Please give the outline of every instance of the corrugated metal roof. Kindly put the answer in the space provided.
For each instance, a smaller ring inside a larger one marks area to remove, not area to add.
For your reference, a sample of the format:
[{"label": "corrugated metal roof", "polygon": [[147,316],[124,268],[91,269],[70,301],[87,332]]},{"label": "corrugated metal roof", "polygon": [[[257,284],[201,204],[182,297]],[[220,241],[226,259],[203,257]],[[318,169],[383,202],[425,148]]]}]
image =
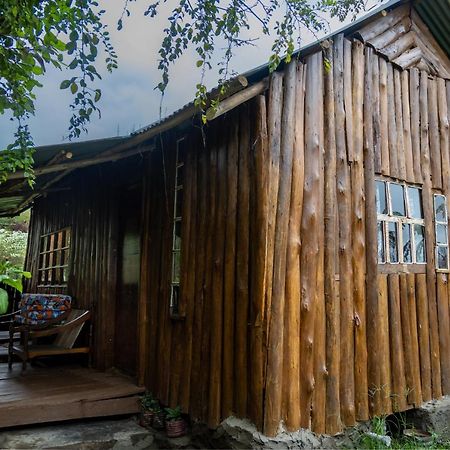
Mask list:
[{"label": "corrugated metal roof", "polygon": [[[130,139],[130,137],[116,137],[78,142],[71,142],[45,146],[37,147],[34,155],[35,167],[45,166],[50,161],[63,152],[71,152],[72,156],[71,161],[84,160],[99,154],[124,142]],[[0,186],[0,216],[16,211],[33,192],[39,192],[58,173],[38,177],[33,190],[26,181],[20,180],[9,180]]]},{"label": "corrugated metal roof", "polygon": [[450,56],[450,0],[417,0],[414,5],[418,13],[445,52]]},{"label": "corrugated metal roof", "polygon": [[[387,10],[388,11],[402,4],[406,3],[411,0],[392,0],[373,9],[369,13],[348,25],[333,32],[323,38],[297,50],[294,55],[300,55],[305,56],[316,51],[320,48],[320,43],[335,36],[340,33],[351,34],[366,23],[371,21],[378,15]],[[132,133],[132,135],[136,135],[144,133],[178,115],[189,109],[195,110],[193,101],[186,104],[182,107],[169,115],[150,124]],[[258,81],[269,75],[269,64],[265,63],[242,74],[251,84]],[[207,94],[213,96],[214,92],[218,91],[219,86],[216,86]],[[278,69],[283,69],[283,62]]]}]

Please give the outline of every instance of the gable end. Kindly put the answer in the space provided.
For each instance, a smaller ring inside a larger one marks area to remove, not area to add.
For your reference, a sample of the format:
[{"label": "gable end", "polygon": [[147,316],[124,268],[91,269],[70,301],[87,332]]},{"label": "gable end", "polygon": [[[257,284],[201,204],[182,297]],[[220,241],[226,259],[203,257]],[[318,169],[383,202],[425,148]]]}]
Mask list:
[{"label": "gable end", "polygon": [[439,76],[450,80],[450,59],[438,43],[415,9],[409,3],[395,9],[389,13],[383,12],[380,17],[362,28],[355,33],[365,43],[373,47],[377,52],[385,57],[390,61],[403,69],[416,68],[427,71],[432,75]]}]

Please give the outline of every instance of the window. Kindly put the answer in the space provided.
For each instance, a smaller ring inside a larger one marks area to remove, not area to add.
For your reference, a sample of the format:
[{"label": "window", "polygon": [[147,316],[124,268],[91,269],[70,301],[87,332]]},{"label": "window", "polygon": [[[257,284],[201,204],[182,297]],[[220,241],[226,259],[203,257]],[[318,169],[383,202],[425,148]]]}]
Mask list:
[{"label": "window", "polygon": [[69,261],[71,237],[71,228],[65,228],[61,230],[41,236],[40,246],[39,267],[39,286],[66,286],[68,281]]},{"label": "window", "polygon": [[449,269],[449,258],[448,235],[448,217],[446,201],[446,197],[443,195],[434,195],[435,230],[436,238],[436,269],[447,270]]},{"label": "window", "polygon": [[185,140],[182,139],[177,141],[175,177],[174,196],[173,230],[172,243],[172,258],[171,281],[171,286],[170,309],[172,315],[179,315],[180,292],[181,258],[181,236],[182,220],[183,198],[183,194],[185,150]]},{"label": "window", "polygon": [[378,253],[378,260],[380,264],[386,263],[395,264],[421,264],[426,263],[425,232],[422,199],[422,192],[420,188],[399,183],[387,182],[379,180],[376,185],[377,231]]}]

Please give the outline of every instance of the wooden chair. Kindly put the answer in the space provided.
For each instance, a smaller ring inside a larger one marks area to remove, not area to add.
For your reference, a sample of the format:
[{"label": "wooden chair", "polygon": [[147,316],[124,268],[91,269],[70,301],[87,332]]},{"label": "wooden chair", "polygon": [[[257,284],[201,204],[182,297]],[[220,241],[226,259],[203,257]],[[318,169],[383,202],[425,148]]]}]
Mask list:
[{"label": "wooden chair", "polygon": [[[45,328],[28,325],[10,325],[9,336],[8,367],[12,369],[12,363],[13,355],[19,356],[22,361],[22,371],[26,371],[27,362],[39,356],[48,356],[85,353],[87,355],[90,351],[90,346],[74,347],[76,341],[84,325],[91,317],[91,312],[87,310],[72,309],[68,315],[67,321],[63,323]],[[50,344],[38,344],[36,339],[56,335],[55,340]],[[14,334],[20,332],[20,344],[14,343]]]},{"label": "wooden chair", "polygon": [[[19,313],[21,311],[14,311],[14,312],[6,314],[0,316],[0,345],[8,344],[10,339],[9,333],[9,329],[10,325],[14,320],[15,315]],[[19,333],[14,334],[14,340],[18,340],[19,338]]]}]

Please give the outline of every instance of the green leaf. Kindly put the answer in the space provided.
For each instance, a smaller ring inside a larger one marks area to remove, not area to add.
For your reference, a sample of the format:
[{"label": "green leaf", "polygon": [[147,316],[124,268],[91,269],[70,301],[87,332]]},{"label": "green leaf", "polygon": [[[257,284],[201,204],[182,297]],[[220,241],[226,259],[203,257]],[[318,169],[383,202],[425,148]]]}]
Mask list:
[{"label": "green leaf", "polygon": [[11,287],[15,289],[20,292],[22,292],[23,288],[22,281],[20,278],[18,279],[7,278],[2,281],[3,284]]},{"label": "green leaf", "polygon": [[65,80],[61,83],[60,88],[61,89],[66,89],[71,85],[71,81],[69,80]]},{"label": "green leaf", "polygon": [[100,89],[96,89],[95,92],[95,96],[94,101],[97,102],[100,100],[102,93],[101,95],[101,91]]},{"label": "green leaf", "polygon": [[74,94],[78,91],[78,85],[76,83],[72,83],[70,86],[71,93]]},{"label": "green leaf", "polygon": [[199,60],[196,62],[196,66],[198,67],[201,67],[203,64],[203,60]]},{"label": "green leaf", "polygon": [[69,68],[69,69],[73,69],[72,70],[76,68],[78,64],[78,60],[76,58],[70,63]]},{"label": "green leaf", "polygon": [[77,31],[75,30],[74,30],[70,33],[69,37],[70,41],[75,42],[78,40],[79,36]]},{"label": "green leaf", "polygon": [[5,314],[7,313],[9,304],[8,294],[4,289],[0,288],[0,315]]}]

